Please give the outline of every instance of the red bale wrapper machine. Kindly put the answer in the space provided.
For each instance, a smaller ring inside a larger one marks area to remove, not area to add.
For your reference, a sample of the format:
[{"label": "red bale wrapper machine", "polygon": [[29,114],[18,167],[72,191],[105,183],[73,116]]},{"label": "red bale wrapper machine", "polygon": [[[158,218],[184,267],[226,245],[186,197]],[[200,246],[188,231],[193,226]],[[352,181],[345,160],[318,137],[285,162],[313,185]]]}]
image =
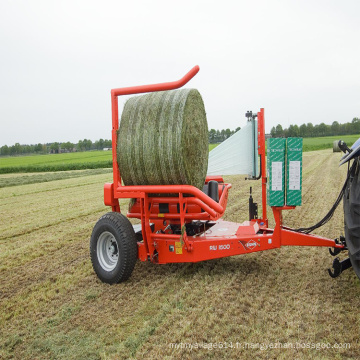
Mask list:
[{"label": "red bale wrapper machine", "polygon": [[[266,168],[264,109],[255,114],[248,112],[245,116],[257,119],[257,149],[261,173],[255,179],[261,180],[262,190],[262,215],[258,217],[257,206],[250,194],[249,203],[249,220],[242,223],[227,222],[221,219],[225,212],[231,184],[224,182],[222,176],[207,176],[202,191],[191,185],[122,185],[117,159],[117,134],[119,130],[118,96],[177,89],[183,86],[197,74],[200,67],[196,66],[180,80],[173,82],[115,89],[111,90],[112,114],[112,137],[113,183],[104,184],[104,204],[111,207],[112,211],[102,216],[95,225],[90,241],[90,254],[94,270],[102,281],[110,284],[125,281],[130,277],[137,260],[148,261],[159,264],[195,262],[279,248],[283,246],[314,246],[329,247],[330,254],[334,256],[345,250],[349,252],[349,258],[341,261],[336,257],[329,273],[333,278],[340,275],[342,271],[352,266],[360,277],[360,191],[358,185],[359,139],[350,150],[343,141],[338,144],[345,153],[343,160],[348,162],[348,176],[336,202],[327,215],[317,224],[308,228],[292,229],[283,225],[282,212],[295,209],[295,206],[271,206],[275,222],[275,229],[268,228],[267,207],[267,188],[269,177]],[[309,233],[328,221],[339,204],[344,197],[345,225],[345,236],[337,239],[329,239],[314,235]],[[119,199],[135,199],[126,217],[120,212]],[[141,223],[133,226],[127,218],[137,218]]]}]

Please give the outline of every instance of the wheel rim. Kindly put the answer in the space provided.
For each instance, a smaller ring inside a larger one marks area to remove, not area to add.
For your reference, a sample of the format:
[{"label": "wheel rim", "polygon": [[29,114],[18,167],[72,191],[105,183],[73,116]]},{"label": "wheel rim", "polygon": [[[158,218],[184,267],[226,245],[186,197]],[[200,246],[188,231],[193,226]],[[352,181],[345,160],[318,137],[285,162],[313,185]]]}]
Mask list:
[{"label": "wheel rim", "polygon": [[104,270],[108,271],[112,271],[116,266],[118,262],[119,255],[118,246],[115,238],[113,234],[105,230],[99,237],[97,244],[97,256],[99,263]]}]

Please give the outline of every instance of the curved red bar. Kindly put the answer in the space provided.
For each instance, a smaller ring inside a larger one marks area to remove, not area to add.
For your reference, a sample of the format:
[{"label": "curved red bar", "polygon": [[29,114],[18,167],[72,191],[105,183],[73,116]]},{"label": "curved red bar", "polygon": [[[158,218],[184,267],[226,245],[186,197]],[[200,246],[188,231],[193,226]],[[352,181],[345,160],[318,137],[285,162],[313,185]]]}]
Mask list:
[{"label": "curved red bar", "polygon": [[198,65],[195,65],[182,79],[172,82],[162,83],[156,84],[144,85],[129,87],[114,89],[111,90],[111,96],[117,96],[142,93],[148,92],[163,91],[175,89],[179,88],[186,84],[189,81],[197,74],[200,69]]},{"label": "curved red bar", "polygon": [[[194,196],[201,201],[206,205],[218,213],[223,213],[224,209],[221,205],[197,188],[193,186],[189,185],[132,185],[130,186],[120,186],[117,191],[120,193],[124,193],[128,192],[135,193],[175,193],[190,194]],[[221,202],[221,198],[219,202]]]},{"label": "curved red bar", "polygon": [[111,90],[112,116],[112,148],[113,170],[113,182],[116,187],[121,186],[121,174],[120,174],[117,162],[117,133],[119,126],[118,101],[118,96],[150,92],[171,90],[179,88],[186,84],[189,81],[197,74],[200,69],[198,65],[196,65],[181,79],[173,82],[145,85],[121,88]]}]

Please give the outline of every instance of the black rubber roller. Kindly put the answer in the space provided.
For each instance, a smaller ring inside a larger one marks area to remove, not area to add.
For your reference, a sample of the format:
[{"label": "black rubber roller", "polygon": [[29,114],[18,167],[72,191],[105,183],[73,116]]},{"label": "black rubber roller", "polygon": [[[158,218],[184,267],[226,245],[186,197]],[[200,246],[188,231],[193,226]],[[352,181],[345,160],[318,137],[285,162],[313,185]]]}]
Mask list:
[{"label": "black rubber roller", "polygon": [[355,173],[353,178],[349,182],[345,190],[344,197],[344,212],[345,234],[345,238],[350,260],[353,268],[356,274],[360,278],[360,183],[359,168],[360,162],[358,157],[355,161],[357,161],[357,165]]}]

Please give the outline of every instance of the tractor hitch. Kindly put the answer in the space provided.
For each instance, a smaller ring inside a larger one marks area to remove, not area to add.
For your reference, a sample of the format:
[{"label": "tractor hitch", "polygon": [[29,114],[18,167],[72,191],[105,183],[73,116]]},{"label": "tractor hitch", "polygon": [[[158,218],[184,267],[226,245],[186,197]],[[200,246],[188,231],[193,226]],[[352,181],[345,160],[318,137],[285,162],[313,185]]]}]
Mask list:
[{"label": "tractor hitch", "polygon": [[349,257],[341,261],[340,260],[339,258],[335,258],[332,265],[333,269],[333,271],[330,269],[328,269],[329,274],[332,278],[336,278],[337,277],[345,270],[351,267],[352,267],[352,265]]}]

